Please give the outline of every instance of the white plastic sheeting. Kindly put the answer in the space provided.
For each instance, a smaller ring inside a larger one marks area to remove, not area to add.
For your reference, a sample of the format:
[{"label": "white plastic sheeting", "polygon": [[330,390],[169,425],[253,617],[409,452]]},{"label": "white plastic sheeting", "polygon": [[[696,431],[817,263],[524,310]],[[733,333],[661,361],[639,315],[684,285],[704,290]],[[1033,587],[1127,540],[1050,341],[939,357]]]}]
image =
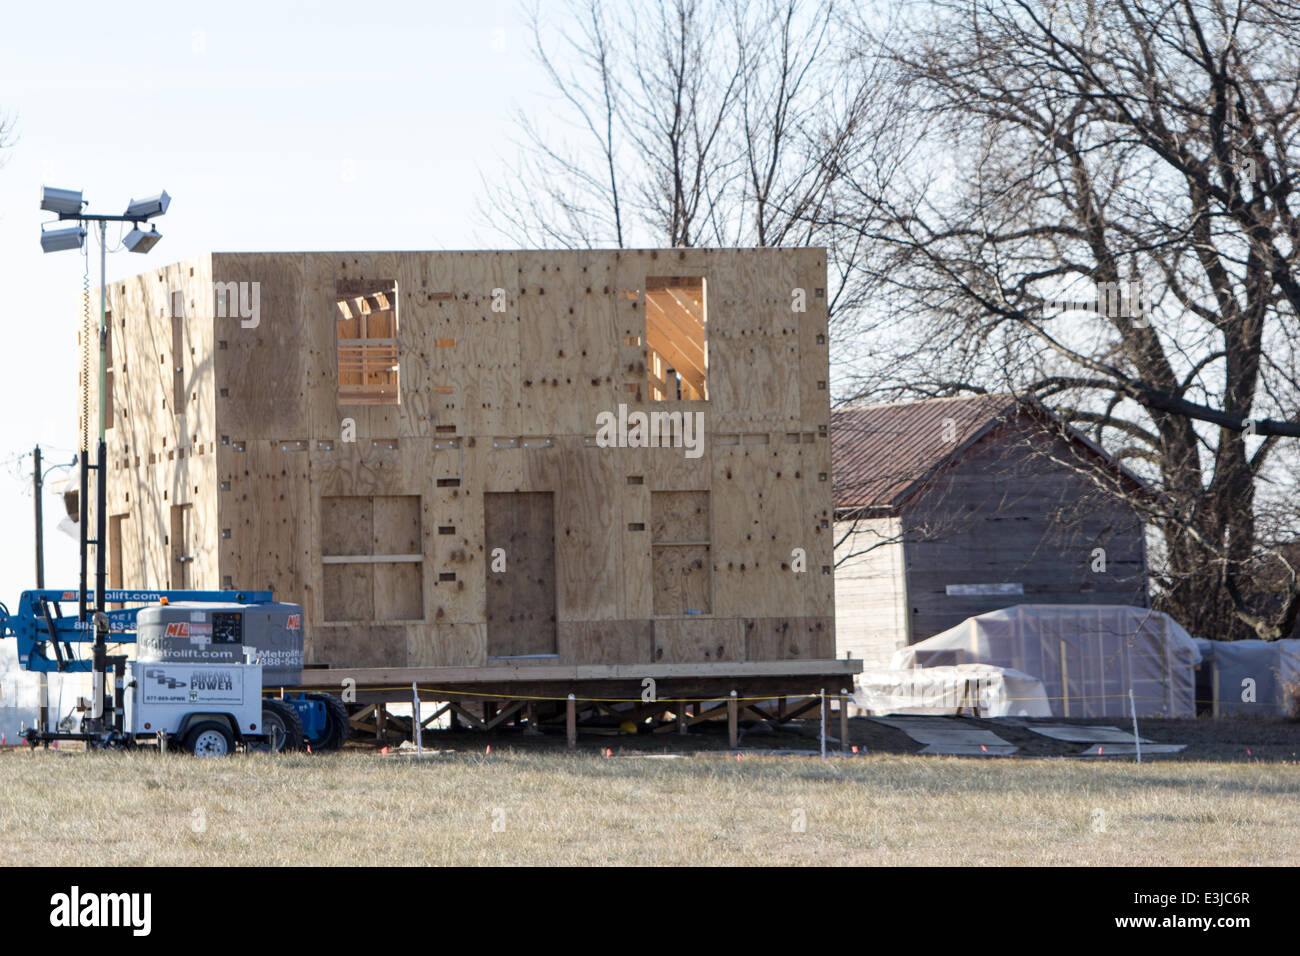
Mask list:
[{"label": "white plastic sheeting", "polygon": [[1196,642],[1168,615],[1142,608],[1117,605],[1019,605],[973,617],[952,628],[893,654],[892,669],[925,668],[978,663],[1010,668],[1041,680],[1053,717],[1089,717],[1130,716],[1129,693],[1133,691],[1138,715],[1195,717],[1195,666],[1202,660]]},{"label": "white plastic sheeting", "polygon": [[854,703],[870,716],[897,715],[953,715],[967,712],[980,717],[1004,717],[1009,716],[1050,717],[1052,714],[1042,681],[1016,670],[982,664],[964,664],[919,669],[897,670],[875,669],[865,671],[858,675]]},{"label": "white plastic sheeting", "polygon": [[1252,640],[1228,641],[1196,639],[1203,658],[1203,674],[1208,668],[1208,698],[1212,700],[1214,715],[1284,715],[1286,711],[1286,683],[1300,683],[1300,640],[1292,639],[1273,641]]},{"label": "white plastic sheeting", "polygon": [[7,745],[17,744],[21,730],[34,726],[38,721],[38,675],[22,671],[18,665],[15,641],[5,641],[6,647],[0,648],[0,736]]}]

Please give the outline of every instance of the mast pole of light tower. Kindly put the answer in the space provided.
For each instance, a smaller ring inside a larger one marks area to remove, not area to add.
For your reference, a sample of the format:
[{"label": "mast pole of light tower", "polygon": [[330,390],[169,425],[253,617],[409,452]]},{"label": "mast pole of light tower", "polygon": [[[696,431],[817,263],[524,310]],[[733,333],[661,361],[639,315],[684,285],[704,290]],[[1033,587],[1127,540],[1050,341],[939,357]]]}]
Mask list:
[{"label": "mast pole of light tower", "polygon": [[94,653],[92,666],[96,686],[94,716],[101,721],[112,709],[112,691],[107,682],[107,637],[109,629],[105,596],[106,588],[106,491],[107,469],[106,453],[107,363],[108,334],[106,299],[106,220],[99,219],[99,228],[101,280],[100,286],[99,361],[98,388],[98,439],[96,453],[96,496]]},{"label": "mast pole of light tower", "polygon": [[[93,626],[95,631],[92,667],[94,685],[91,716],[97,731],[110,730],[106,716],[113,711],[113,691],[107,684],[107,642],[110,626],[107,613],[106,590],[107,459],[106,446],[108,338],[106,268],[108,222],[131,223],[133,227],[122,243],[131,252],[146,253],[162,238],[155,226],[146,233],[140,225],[166,212],[171,199],[166,192],[140,200],[132,200],[122,215],[91,214],[84,211],[85,202],[80,191],[42,187],[41,209],[56,213],[59,221],[76,221],[76,227],[50,230],[42,228],[41,243],[45,253],[83,248],[87,223],[97,223],[100,243],[100,303],[98,393],[98,436],[95,465],[88,464],[88,449],[81,449],[80,530],[80,563],[79,624],[86,625],[86,573],[88,537],[88,469],[96,469],[95,584]],[[118,684],[122,682],[121,662],[119,658],[114,666]],[[88,438],[88,423],[83,423],[83,437]],[[88,374],[82,387],[91,387]]]}]

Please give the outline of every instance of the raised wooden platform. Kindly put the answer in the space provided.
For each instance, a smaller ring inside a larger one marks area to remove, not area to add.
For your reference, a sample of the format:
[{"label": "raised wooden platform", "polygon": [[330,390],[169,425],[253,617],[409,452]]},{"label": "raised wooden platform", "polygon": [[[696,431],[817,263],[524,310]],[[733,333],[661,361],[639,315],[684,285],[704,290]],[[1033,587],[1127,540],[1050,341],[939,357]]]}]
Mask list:
[{"label": "raised wooden platform", "polygon": [[435,700],[462,697],[508,699],[537,698],[563,700],[570,694],[587,699],[640,701],[648,678],[654,681],[657,700],[716,700],[729,696],[734,689],[740,698],[816,695],[821,689],[833,694],[852,685],[853,676],[862,670],[861,660],[814,660],[676,664],[564,665],[506,662],[480,667],[378,668],[325,668],[304,670],[300,689],[339,693],[351,684],[358,702],[409,701],[415,683],[422,699]]},{"label": "raised wooden platform", "polygon": [[[446,713],[451,723],[487,731],[513,724],[532,733],[546,733],[548,727],[564,726],[570,749],[576,747],[579,725],[633,723],[653,733],[689,733],[689,727],[704,721],[727,719],[731,747],[739,744],[739,721],[752,718],[779,725],[819,711],[824,724],[830,724],[832,701],[848,692],[863,663],[857,660],[816,660],[678,664],[564,665],[503,661],[484,667],[376,668],[325,668],[304,670],[300,689],[339,693],[351,706],[353,731],[383,739],[393,731],[413,739]],[[420,702],[433,701],[442,704],[427,715],[416,706],[409,717],[387,714],[388,702],[411,703],[417,695]],[[847,709],[840,705],[841,737],[845,740]]]}]

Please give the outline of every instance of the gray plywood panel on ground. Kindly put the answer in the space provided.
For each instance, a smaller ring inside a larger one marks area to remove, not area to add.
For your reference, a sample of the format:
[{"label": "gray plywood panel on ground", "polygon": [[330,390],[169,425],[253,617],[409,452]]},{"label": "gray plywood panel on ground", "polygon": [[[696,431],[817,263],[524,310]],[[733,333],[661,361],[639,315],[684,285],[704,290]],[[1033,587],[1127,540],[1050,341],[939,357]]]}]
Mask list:
[{"label": "gray plywood panel on ground", "polygon": [[[1031,731],[1060,741],[1086,743],[1134,743],[1133,734],[1116,728],[1103,726],[1041,725],[1027,723],[1022,726]],[[1146,738],[1137,738],[1144,744],[1150,743]]]},{"label": "gray plywood panel on ground", "polygon": [[897,717],[893,718],[871,718],[874,722],[901,730],[914,740],[925,745],[919,753],[926,754],[973,755],[1011,755],[1020,748],[1009,743],[990,731],[971,726],[962,720],[931,717]]},{"label": "gray plywood panel on ground", "polygon": [[[1089,756],[1135,755],[1138,751],[1137,746],[1130,739],[1129,743],[1115,743],[1093,744],[1079,754]],[[1178,753],[1185,749],[1187,745],[1169,744],[1152,744],[1142,743],[1141,752],[1149,755]]]}]

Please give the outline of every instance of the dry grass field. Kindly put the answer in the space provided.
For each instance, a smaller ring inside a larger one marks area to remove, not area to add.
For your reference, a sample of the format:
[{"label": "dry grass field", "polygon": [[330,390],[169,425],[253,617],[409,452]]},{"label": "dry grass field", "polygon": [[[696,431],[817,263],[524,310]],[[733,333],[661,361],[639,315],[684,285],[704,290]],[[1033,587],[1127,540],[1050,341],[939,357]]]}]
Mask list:
[{"label": "dry grass field", "polygon": [[1300,766],[1293,762],[1243,763],[973,759],[879,755],[822,761],[808,757],[708,754],[678,758],[530,753],[493,747],[493,754],[443,753],[414,758],[351,750],[337,755],[243,756],[203,761],[177,754],[7,751],[0,760],[0,865],[430,864],[1094,865],[1300,864]]}]

